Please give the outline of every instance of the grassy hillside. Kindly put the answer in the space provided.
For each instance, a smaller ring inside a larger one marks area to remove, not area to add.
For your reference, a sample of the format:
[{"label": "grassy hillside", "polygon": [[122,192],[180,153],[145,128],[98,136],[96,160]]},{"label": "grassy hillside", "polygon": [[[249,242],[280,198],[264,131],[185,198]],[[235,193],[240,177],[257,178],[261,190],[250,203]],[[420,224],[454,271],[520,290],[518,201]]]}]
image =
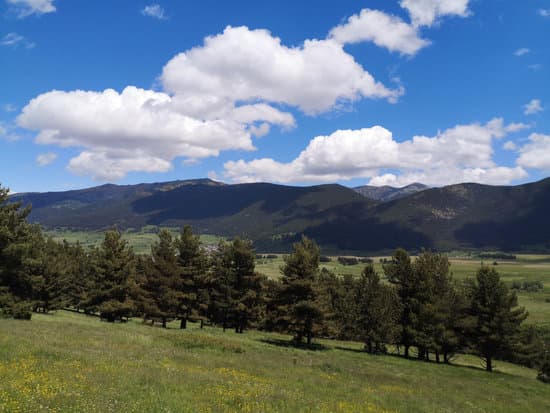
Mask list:
[{"label": "grassy hillside", "polygon": [[247,332],[243,336],[213,328],[199,329],[192,325],[189,331],[155,329],[136,321],[121,325],[102,323],[95,318],[59,311],[54,315],[35,315],[30,322],[0,320],[0,412],[300,412],[542,412],[550,410],[550,387],[535,380],[535,371],[499,362],[496,373],[487,373],[476,367],[478,361],[470,358],[458,359],[458,366],[445,366],[388,356],[370,356],[359,351],[361,344],[321,341],[317,351],[297,349],[285,346],[287,337],[257,332]]}]

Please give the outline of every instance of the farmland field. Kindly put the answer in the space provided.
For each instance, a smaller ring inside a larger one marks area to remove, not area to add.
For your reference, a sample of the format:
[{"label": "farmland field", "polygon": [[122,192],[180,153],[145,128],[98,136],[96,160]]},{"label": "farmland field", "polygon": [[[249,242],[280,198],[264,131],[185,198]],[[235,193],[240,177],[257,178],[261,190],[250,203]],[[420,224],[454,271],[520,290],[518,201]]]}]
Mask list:
[{"label": "farmland field", "polygon": [[0,320],[0,412],[281,412],[541,412],[550,410],[550,387],[535,380],[536,371],[497,361],[495,373],[485,373],[475,358],[463,357],[450,366],[408,360],[393,356],[371,356],[360,351],[362,344],[319,340],[317,350],[304,350],[286,346],[289,337],[252,331],[241,335],[211,327],[202,330],[193,324],[185,332],[174,328],[166,330],[146,325],[137,320],[122,324],[107,324],[93,317],[60,311],[52,315],[34,315],[32,321]]}]

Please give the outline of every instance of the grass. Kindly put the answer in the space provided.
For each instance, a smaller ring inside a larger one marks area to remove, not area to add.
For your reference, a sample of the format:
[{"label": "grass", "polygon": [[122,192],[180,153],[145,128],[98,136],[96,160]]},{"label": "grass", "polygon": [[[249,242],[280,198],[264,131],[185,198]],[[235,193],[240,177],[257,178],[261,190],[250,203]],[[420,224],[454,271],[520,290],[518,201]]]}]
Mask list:
[{"label": "grass", "polygon": [[[104,232],[100,231],[81,231],[59,230],[45,231],[46,235],[53,237],[56,241],[61,241],[65,240],[70,243],[75,243],[78,241],[85,247],[97,246],[104,240]],[[153,226],[147,226],[138,231],[132,230],[128,230],[123,233],[123,237],[133,248],[136,253],[141,254],[149,253],[152,244],[158,240],[157,234],[158,228]],[[205,244],[217,244],[222,237],[206,234],[200,235],[201,241]],[[179,235],[181,229],[177,228],[169,228],[175,236]]]},{"label": "grass", "polygon": [[476,367],[478,361],[470,357],[458,360],[459,366],[447,366],[408,360],[393,356],[370,356],[360,351],[361,344],[320,340],[317,352],[285,346],[288,337],[252,331],[240,335],[215,328],[198,329],[193,323],[187,331],[153,328],[138,321],[114,325],[101,322],[95,318],[61,311],[53,315],[35,315],[31,321],[0,320],[0,412],[309,412],[550,412],[550,386],[537,382],[534,371],[505,363],[497,363],[497,372],[489,374]]}]

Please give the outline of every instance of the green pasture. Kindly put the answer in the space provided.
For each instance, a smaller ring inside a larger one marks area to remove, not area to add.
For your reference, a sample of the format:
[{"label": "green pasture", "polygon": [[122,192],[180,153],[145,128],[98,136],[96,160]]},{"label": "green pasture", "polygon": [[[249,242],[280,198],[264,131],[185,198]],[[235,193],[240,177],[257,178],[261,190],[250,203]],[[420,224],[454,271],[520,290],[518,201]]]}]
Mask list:
[{"label": "green pasture", "polygon": [[202,330],[192,323],[187,331],[146,326],[137,320],[122,324],[107,324],[94,317],[60,311],[52,315],[34,315],[32,321],[0,320],[0,412],[101,412],[316,412],[503,412],[550,412],[550,387],[536,380],[536,371],[497,361],[496,373],[487,373],[480,368],[478,360],[472,357],[463,357],[450,366],[404,359],[396,356],[371,356],[361,351],[362,344],[320,340],[314,349],[299,349],[288,346],[289,337],[253,331],[240,335],[210,326]]}]

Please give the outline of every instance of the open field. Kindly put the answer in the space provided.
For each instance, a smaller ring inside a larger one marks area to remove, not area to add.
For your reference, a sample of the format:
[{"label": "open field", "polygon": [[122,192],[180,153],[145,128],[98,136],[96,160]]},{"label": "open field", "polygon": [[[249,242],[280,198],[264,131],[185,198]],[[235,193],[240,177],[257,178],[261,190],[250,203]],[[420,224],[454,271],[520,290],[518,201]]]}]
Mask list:
[{"label": "open field", "polygon": [[0,320],[0,412],[345,412],[550,412],[550,386],[537,382],[535,371],[498,361],[495,374],[487,373],[478,368],[478,361],[470,357],[459,359],[454,367],[407,360],[393,356],[370,356],[360,351],[361,344],[319,340],[317,351],[286,347],[288,337],[252,331],[241,335],[211,327],[200,330],[194,324],[186,331],[154,328],[137,321],[115,325],[101,322],[96,318],[61,311],[53,315],[34,315],[31,322]]},{"label": "open field", "polygon": [[[85,247],[90,247],[99,245],[104,240],[104,232],[88,231],[78,231],[53,230],[49,231],[45,231],[46,235],[50,236],[59,241],[65,240],[71,243],[75,243],[78,241]],[[123,237],[133,248],[136,253],[140,254],[149,253],[151,245],[158,240],[156,227],[145,227],[138,231],[127,231],[123,232]],[[199,236],[204,244],[216,244],[222,237],[207,234]],[[178,235],[182,228],[169,228],[174,235]]]}]

